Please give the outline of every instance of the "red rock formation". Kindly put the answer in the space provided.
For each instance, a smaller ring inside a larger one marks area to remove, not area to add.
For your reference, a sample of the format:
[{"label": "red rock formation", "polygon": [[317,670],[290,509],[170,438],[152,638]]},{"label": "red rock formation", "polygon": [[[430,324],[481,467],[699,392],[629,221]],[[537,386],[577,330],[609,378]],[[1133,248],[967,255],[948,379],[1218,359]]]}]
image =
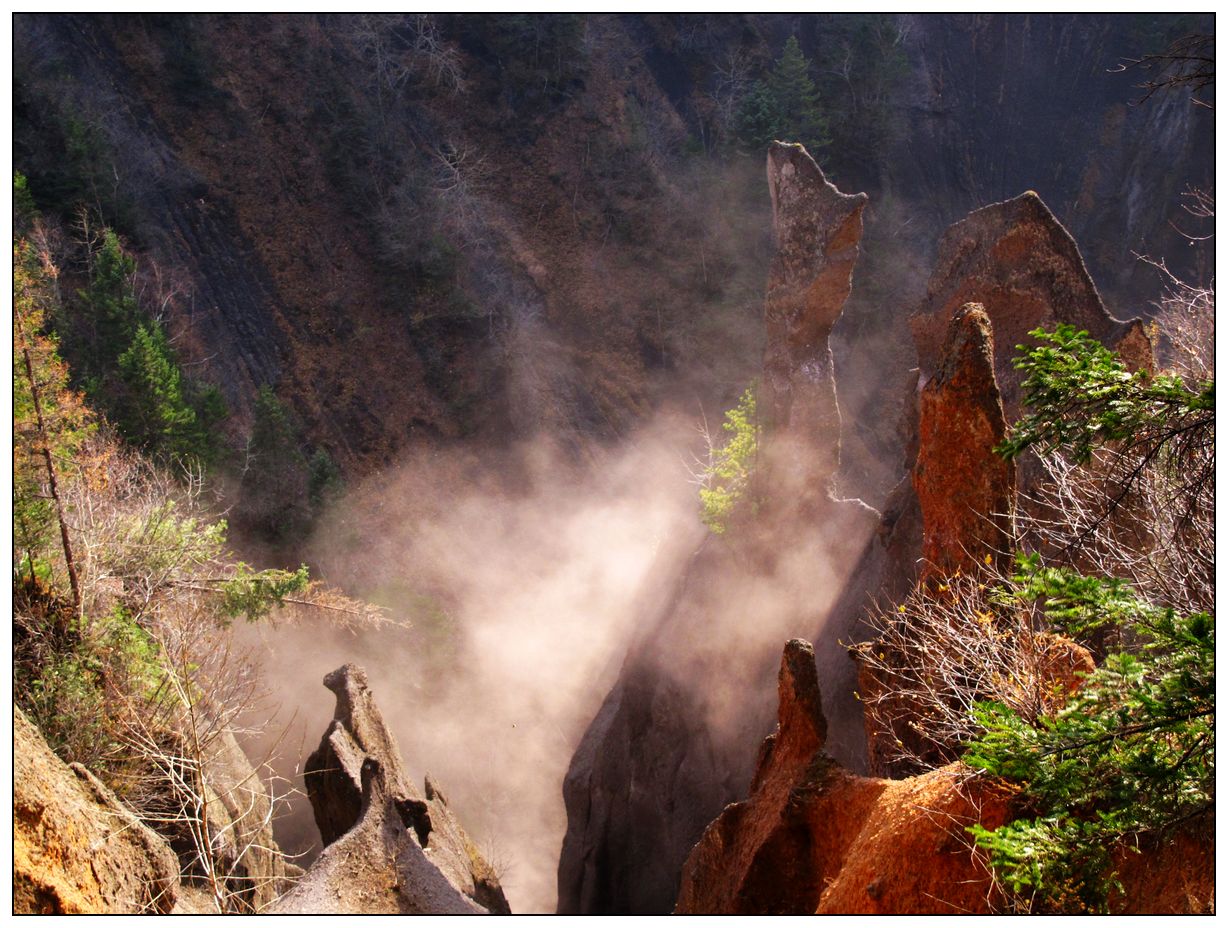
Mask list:
[{"label": "red rock formation", "polygon": [[936,371],[921,393],[918,454],[913,471],[913,483],[922,514],[923,528],[922,556],[927,569],[943,573],[979,564],[989,552],[999,559],[1009,556],[1013,536],[1011,514],[1014,508],[1015,467],[992,450],[1005,438],[1007,427],[993,367],[994,339],[989,319],[982,305],[968,303],[951,317],[946,342]]},{"label": "red rock formation", "polygon": [[[909,470],[919,462],[942,460],[941,450],[923,447],[920,419],[925,390],[942,368],[952,319],[960,308],[972,302],[983,306],[992,334],[992,377],[1008,424],[1022,415],[1022,374],[1012,366],[1018,345],[1032,343],[1026,332],[1038,327],[1053,328],[1061,322],[1077,326],[1118,351],[1131,369],[1154,367],[1151,342],[1141,321],[1120,322],[1108,315],[1073,239],[1034,192],[976,210],[947,230],[941,241],[925,299],[909,319],[918,355],[919,375],[902,425]],[[893,574],[908,575],[921,557],[934,555],[942,547],[932,513],[928,542],[922,542],[922,516],[912,473],[895,488],[886,504],[879,530]],[[1036,465],[1024,460],[1015,479],[1020,492],[1031,496],[1040,476]],[[986,408],[987,418],[996,420],[996,414]],[[947,489],[960,490],[954,481]]]},{"label": "red rock formation", "polygon": [[786,645],[780,673],[779,726],[763,744],[749,799],[729,806],[702,836],[685,864],[677,914],[853,913],[944,914],[967,911],[986,912],[993,897],[992,881],[980,858],[973,854],[964,826],[979,821],[992,827],[1005,820],[1010,792],[981,778],[970,778],[955,764],[910,780],[894,781],[860,777],[849,772],[823,753],[824,723],[812,648],[805,641],[793,640]]},{"label": "red rock formation", "polygon": [[1122,322],[1109,316],[1087,271],[1075,241],[1034,192],[1028,191],[1021,196],[976,210],[948,229],[941,241],[926,300],[910,320],[918,352],[923,382],[939,367],[950,318],[968,302],[982,303],[991,321],[995,338],[994,367],[1008,421],[1020,416],[1022,374],[1011,365],[1017,345],[1032,343],[1026,333],[1040,325],[1050,329],[1063,322],[1088,331],[1094,338],[1113,348],[1122,342],[1131,366],[1150,364],[1150,344],[1140,321]]},{"label": "red rock formation", "polygon": [[[899,498],[913,507],[921,523],[921,578],[979,569],[987,555],[1003,568],[1012,548],[1016,474],[1014,465],[992,451],[1006,436],[1006,423],[993,366],[994,339],[988,316],[980,304],[967,304],[952,315],[939,365],[920,393],[916,454],[909,493],[901,493]],[[869,772],[881,776],[903,776],[916,771],[914,765],[899,760],[898,743],[906,745],[911,753],[936,765],[950,758],[943,745],[929,743],[908,723],[916,718],[918,708],[893,690],[877,669],[863,662],[859,664],[858,687],[869,708],[865,716]],[[884,644],[874,649],[892,652],[891,660],[908,661],[908,656],[897,654],[893,645]]]},{"label": "red rock formation", "polygon": [[770,270],[765,309],[767,340],[764,361],[762,410],[778,449],[773,462],[788,482],[781,495],[820,499],[839,464],[840,420],[829,337],[849,294],[862,232],[862,211],[867,202],[866,194],[845,195],[829,182],[802,145],[774,142],[769,151],[767,169],[777,250]]},{"label": "red rock formation", "polygon": [[[941,914],[993,912],[1005,902],[965,829],[975,822],[994,829],[1014,815],[1014,787],[972,773],[957,763],[902,781],[854,776],[823,753],[824,723],[812,648],[796,639],[786,645],[779,678],[779,725],[762,746],[749,799],[728,806],[703,834],[685,864],[676,914]],[[1208,823],[1200,823],[1201,833],[1183,832],[1144,846],[1141,854],[1123,849],[1117,863],[1124,890],[1117,901],[1123,912],[1186,913],[1211,911],[1214,889],[1213,844]]]},{"label": "red rock formation", "polygon": [[[1106,311],[1072,238],[1033,192],[977,210],[944,234],[925,301],[910,320],[920,363],[916,404],[906,426],[913,463],[909,481],[901,481],[887,507],[879,529],[894,573],[906,573],[920,563],[919,575],[974,569],[990,554],[1000,568],[1013,546],[1012,513],[1032,497],[1042,476],[1036,461],[1005,462],[991,450],[1006,436],[1008,423],[1022,415],[1022,375],[1012,364],[1018,345],[1031,343],[1028,330],[1072,323],[1119,351],[1130,367],[1152,367],[1152,346],[1141,323],[1114,320]],[[907,722],[914,712],[901,701],[877,718],[866,716],[870,773],[901,777],[916,769],[893,761],[897,739],[933,762],[933,746],[921,743]],[[881,693],[890,685],[867,666],[859,668],[859,689],[867,695]]]}]

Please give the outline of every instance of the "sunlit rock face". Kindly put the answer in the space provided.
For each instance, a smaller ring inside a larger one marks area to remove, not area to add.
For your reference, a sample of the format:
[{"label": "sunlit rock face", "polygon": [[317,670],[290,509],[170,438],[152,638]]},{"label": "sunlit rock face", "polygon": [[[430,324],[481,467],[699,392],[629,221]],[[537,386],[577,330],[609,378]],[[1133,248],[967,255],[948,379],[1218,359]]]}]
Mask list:
[{"label": "sunlit rock face", "polygon": [[1006,817],[1008,791],[960,776],[953,766],[902,782],[853,775],[824,752],[826,728],[813,649],[805,640],[786,643],[778,677],[778,728],[762,744],[749,798],[727,807],[705,832],[686,862],[676,913],[682,914],[937,913],[987,910],[996,893],[988,871],[972,853],[962,825],[976,820],[999,825]]},{"label": "sunlit rock face", "polygon": [[107,914],[170,913],[180,892],[178,860],[166,841],[136,819],[96,777],[80,764],[67,765],[52,752],[40,730],[15,706],[13,720],[14,795],[13,816],[13,914]]},{"label": "sunlit rock face", "polygon": [[[908,424],[911,470],[893,494],[880,531],[888,546],[892,576],[914,575],[921,583],[933,576],[978,569],[987,561],[1004,570],[1015,546],[1013,521],[1016,510],[1039,511],[1036,492],[1044,477],[1037,461],[1007,462],[992,450],[1006,437],[1010,423],[1026,413],[1023,397],[1024,374],[1012,364],[1021,346],[1037,343],[1026,333],[1037,328],[1052,330],[1062,322],[1083,329],[1119,352],[1131,368],[1153,367],[1152,347],[1141,321],[1120,322],[1106,311],[1074,241],[1035,193],[979,209],[951,227],[943,236],[925,300],[911,319],[920,365]],[[912,713],[906,699],[889,697],[882,711],[866,715],[869,772],[898,778],[917,771],[916,765],[900,759],[897,744],[935,764],[950,758],[924,739],[909,723]],[[880,697],[891,682],[880,679],[871,666],[860,667],[858,689],[865,697]],[[1068,663],[1082,667],[1084,655],[1075,655]]]},{"label": "sunlit rock face", "polygon": [[[829,336],[848,296],[858,254],[865,194],[845,195],[834,187],[802,146],[776,142],[768,150],[767,169],[777,247],[765,300],[766,349],[759,401],[763,435],[758,461],[757,514],[720,538],[711,537],[697,551],[656,615],[646,617],[644,634],[630,648],[619,679],[577,748],[563,788],[569,820],[559,864],[559,911],[563,913],[661,913],[674,908],[681,865],[706,824],[749,784],[755,746],[772,725],[772,705],[764,696],[775,669],[780,638],[802,633],[819,639],[819,662],[841,691],[853,692],[855,670],[839,640],[850,637],[862,595],[845,596],[849,574],[862,558],[878,515],[858,502],[835,500],[831,484],[839,462],[840,419]],[[863,724],[858,705],[850,698],[833,719],[833,750],[853,764],[864,753]]]},{"label": "sunlit rock face", "polygon": [[[1016,466],[993,451],[1006,435],[1006,423],[993,365],[993,335],[988,316],[981,304],[966,304],[951,317],[940,363],[920,392],[914,467],[910,478],[896,494],[912,506],[906,517],[919,525],[919,539],[899,533],[901,514],[888,511],[883,522],[893,520],[883,535],[893,547],[895,580],[916,577],[918,582],[941,582],[942,577],[959,571],[974,572],[989,563],[1005,569],[1013,548]],[[936,766],[947,760],[909,722],[917,717],[908,697],[890,692],[892,684],[868,663],[859,664],[858,693],[879,709],[865,713],[868,769],[873,775],[899,777],[915,772],[917,768],[900,760],[897,743]],[[896,653],[890,644],[880,648]]]},{"label": "sunlit rock face", "polygon": [[841,423],[829,337],[850,293],[862,234],[862,212],[869,198],[863,193],[843,194],[830,182],[802,145],[774,142],[768,152],[767,174],[772,203],[776,253],[772,261],[765,306],[766,343],[763,374],[762,409],[770,440],[777,448],[772,457],[773,480],[784,479],[779,496],[812,504],[823,496],[839,465]]},{"label": "sunlit rock face", "polygon": [[968,302],[983,304],[994,333],[994,371],[1008,421],[1021,414],[1023,374],[1012,365],[1019,344],[1035,344],[1027,333],[1038,326],[1051,330],[1060,323],[1071,324],[1111,347],[1121,344],[1132,366],[1145,363],[1150,349],[1139,321],[1122,322],[1108,314],[1074,240],[1036,193],[1029,191],[1017,197],[976,210],[948,229],[941,241],[925,301],[910,320],[917,349],[923,383],[939,369],[951,317]]},{"label": "sunlit rock face", "polygon": [[334,717],[315,752],[308,758],[303,778],[326,849],[289,894],[275,908],[279,914],[450,914],[509,913],[509,907],[493,870],[463,830],[439,789],[428,777],[424,793],[418,790],[407,775],[396,743],[370,691],[364,670],[350,663],[326,675],[324,683],[337,697]]},{"label": "sunlit rock face", "polygon": [[[1119,352],[1131,369],[1154,368],[1153,349],[1141,320],[1120,321],[1108,314],[1074,240],[1034,192],[976,210],[950,227],[942,237],[925,296],[909,319],[918,359],[901,430],[907,473],[887,499],[881,531],[893,575],[910,578],[922,556],[943,560],[962,536],[937,514],[952,508],[938,501],[943,493],[980,494],[980,503],[964,500],[977,513],[1006,513],[1017,504],[1011,492],[1011,504],[994,509],[989,497],[1006,492],[1004,466],[985,453],[986,442],[1001,432],[997,403],[1007,426],[1027,412],[1023,402],[1023,373],[1012,364],[1021,346],[1037,344],[1027,333],[1039,326],[1051,331],[1060,323],[1075,325]],[[963,336],[966,359],[946,358],[953,317],[969,303],[982,306],[989,336],[980,348]],[[945,419],[944,406],[960,394],[963,414],[977,420],[977,442],[960,444],[958,427]],[[1016,489],[1025,497],[1034,495],[1040,476],[1038,465],[1024,461],[1014,476]],[[929,540],[924,540],[918,493],[930,494]],[[1001,534],[1007,523],[998,518],[988,536],[975,539],[982,544]],[[971,375],[975,355],[978,384],[960,382]],[[986,472],[974,472],[971,455],[975,455]],[[955,469],[963,470],[966,480],[957,479]],[[974,396],[983,386],[985,399]],[[946,482],[942,492],[934,480]],[[929,410],[922,426],[922,408]]]},{"label": "sunlit rock face", "polygon": [[1012,537],[1011,516],[1014,507],[1015,466],[993,451],[1006,437],[1006,422],[993,365],[994,340],[988,316],[981,304],[967,304],[952,315],[940,365],[922,390],[918,453],[912,477],[923,519],[922,556],[926,571],[947,572],[980,564],[986,555],[999,559],[1009,554]]}]

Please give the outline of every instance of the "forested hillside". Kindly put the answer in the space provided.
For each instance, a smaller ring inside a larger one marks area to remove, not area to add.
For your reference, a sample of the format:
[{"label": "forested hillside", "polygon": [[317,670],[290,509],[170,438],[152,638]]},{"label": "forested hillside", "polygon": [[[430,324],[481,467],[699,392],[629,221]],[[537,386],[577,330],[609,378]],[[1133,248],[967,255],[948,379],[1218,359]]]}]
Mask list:
[{"label": "forested hillside", "polygon": [[[539,432],[613,440],[668,399],[723,409],[754,371],[757,305],[770,254],[760,152],[774,134],[813,136],[829,173],[847,189],[871,193],[864,294],[856,294],[841,335],[848,348],[849,398],[883,404],[889,392],[853,384],[885,334],[899,334],[897,307],[916,298],[937,232],[970,209],[1035,188],[1084,246],[1094,277],[1122,314],[1143,313],[1163,283],[1132,254],[1155,253],[1188,265],[1172,227],[1185,185],[1208,186],[1210,166],[1196,154],[1210,137],[1210,116],[1167,97],[1136,108],[1139,80],[1109,70],[1194,27],[1178,18],[795,16],[734,17],[604,16],[454,17],[18,17],[15,48],[16,162],[38,207],[71,227],[80,205],[123,236],[162,288],[144,309],[161,313],[192,371],[226,396],[232,446],[251,428],[260,387],[269,386],[299,422],[304,455],[323,451],[348,473],[365,473],[408,444],[467,436],[498,442]],[[906,354],[887,356],[902,373],[911,365]]]}]

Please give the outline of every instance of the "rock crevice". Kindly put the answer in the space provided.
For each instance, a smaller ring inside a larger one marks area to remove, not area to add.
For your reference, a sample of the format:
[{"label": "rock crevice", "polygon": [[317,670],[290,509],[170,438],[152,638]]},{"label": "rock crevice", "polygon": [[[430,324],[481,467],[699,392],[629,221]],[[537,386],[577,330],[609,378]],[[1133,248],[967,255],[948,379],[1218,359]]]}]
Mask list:
[{"label": "rock crevice", "polygon": [[[833,499],[832,484],[839,462],[840,419],[829,336],[847,299],[858,254],[865,194],[845,195],[835,188],[802,146],[776,142],[766,157],[777,247],[765,303],[767,338],[759,400],[763,437],[755,481],[763,489],[755,517],[719,539],[711,537],[693,555],[673,597],[629,651],[616,684],[578,746],[564,784],[568,821],[559,864],[559,912],[565,914],[645,914],[669,912],[677,896],[679,868],[706,824],[751,781],[753,751],[771,725],[771,701],[742,695],[770,681],[777,661],[776,635],[748,625],[769,621],[785,635],[814,633],[839,595],[837,573],[855,562],[873,530],[877,515],[860,504]],[[828,623],[818,660],[852,690],[854,669],[836,640],[852,632],[843,622],[856,616],[850,608]],[[862,720],[854,702],[832,717],[833,740],[850,759],[862,752]]]}]

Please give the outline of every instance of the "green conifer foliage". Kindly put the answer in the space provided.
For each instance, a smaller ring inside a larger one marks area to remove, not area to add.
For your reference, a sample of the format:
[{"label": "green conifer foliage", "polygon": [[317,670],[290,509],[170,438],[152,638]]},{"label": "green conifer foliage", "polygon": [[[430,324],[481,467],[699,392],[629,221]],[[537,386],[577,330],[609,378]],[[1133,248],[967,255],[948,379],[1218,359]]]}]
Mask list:
[{"label": "green conifer foliage", "polygon": [[970,830],[1022,907],[1033,912],[1108,912],[1116,884],[1114,855],[1136,846],[1141,835],[1162,834],[1181,823],[1208,816],[1214,809],[1215,642],[1213,617],[1205,612],[1185,615],[1141,601],[1127,586],[1065,571],[1040,571],[1037,560],[1022,562],[1032,590],[1057,626],[1070,610],[1069,590],[1077,588],[1077,610],[1100,622],[1108,615],[1142,644],[1138,653],[1111,653],[1057,716],[1030,723],[1000,703],[981,703],[975,714],[985,731],[964,756],[969,765],[1025,784],[1026,814],[994,830],[973,826]]},{"label": "green conifer foliage", "polygon": [[[1109,628],[1123,647],[1108,656],[1057,714],[1030,722],[998,702],[981,702],[974,714],[983,734],[968,747],[965,763],[1021,784],[1024,815],[992,831],[976,825],[970,830],[1022,910],[1037,912],[1110,912],[1118,885],[1114,863],[1148,837],[1164,840],[1178,828],[1196,821],[1209,829],[1214,810],[1215,614],[1200,607],[1181,609],[1136,590],[1122,578],[1088,575],[1066,566],[1045,567],[1037,555],[1019,555],[1018,595],[1051,627],[1076,638]],[[1214,381],[1188,385],[1178,376],[1129,371],[1115,354],[1069,325],[1029,333],[1039,344],[1022,352],[1015,365],[1029,374],[1023,388],[1031,413],[1016,424],[998,452],[1013,458],[1029,448],[1043,454],[1063,453],[1086,466],[1105,448],[1114,464],[1111,498],[1099,505],[1103,520],[1127,510],[1132,493],[1151,492],[1164,510],[1179,513],[1178,530],[1154,551],[1141,550],[1160,572],[1176,572],[1179,588],[1203,588],[1183,551],[1195,523],[1214,525]],[[1119,544],[1148,534],[1139,526]],[[1094,511],[1095,499],[1082,501]]]},{"label": "green conifer foliage", "polygon": [[255,404],[253,426],[249,442],[242,487],[245,519],[250,528],[271,541],[280,541],[306,529],[310,519],[308,503],[308,465],[299,443],[299,430],[290,413],[267,384],[260,389]]},{"label": "green conifer foliage", "polygon": [[802,53],[796,38],[791,36],[766,83],[782,120],[781,128],[810,149],[817,150],[828,144],[826,119],[822,115],[817,91],[809,73],[811,64]]},{"label": "green conifer foliage", "polygon": [[118,359],[119,374],[125,389],[118,411],[117,425],[130,441],[142,448],[167,451],[180,457],[193,455],[198,441],[196,412],[187,404],[181,384],[181,375],[162,327],[155,320],[138,326],[129,347]]},{"label": "green conifer foliage", "polygon": [[344,485],[340,469],[329,453],[322,448],[316,450],[308,462],[308,493],[309,501],[313,509],[317,510],[342,492]]},{"label": "green conifer foliage", "polygon": [[702,475],[702,484],[699,491],[702,510],[701,519],[715,534],[724,534],[740,511],[749,504],[752,511],[755,503],[751,489],[761,438],[761,429],[757,418],[755,389],[753,385],[745,390],[736,406],[726,412],[723,430],[729,434],[724,444],[710,449],[708,463]]},{"label": "green conifer foliage", "polygon": [[67,333],[75,370],[92,404],[102,411],[126,440],[151,455],[208,465],[216,461],[221,443],[213,427],[226,416],[225,404],[217,387],[185,379],[176,353],[160,321],[149,316],[138,303],[134,287],[135,261],[112,230],[105,229],[98,248],[91,253],[88,285],[76,293],[76,305],[61,312],[61,322]]},{"label": "green conifer foliage", "polygon": [[104,230],[101,246],[92,256],[89,285],[77,293],[83,319],[78,336],[77,365],[91,395],[105,389],[107,378],[114,372],[117,359],[127,348],[142,317],[131,285],[136,261],[123,250],[117,235],[111,230]]},{"label": "green conifer foliage", "polygon": [[742,101],[735,115],[735,131],[742,144],[754,150],[765,149],[778,135],[782,119],[773,97],[766,83],[762,81],[756,81]]},{"label": "green conifer foliage", "polygon": [[774,140],[801,142],[814,154],[830,143],[827,121],[822,111],[818,92],[810,75],[810,63],[801,50],[796,37],[791,36],[770,73],[762,80],[756,82],[743,100],[735,117],[735,128],[741,142],[750,148],[761,149]]}]

